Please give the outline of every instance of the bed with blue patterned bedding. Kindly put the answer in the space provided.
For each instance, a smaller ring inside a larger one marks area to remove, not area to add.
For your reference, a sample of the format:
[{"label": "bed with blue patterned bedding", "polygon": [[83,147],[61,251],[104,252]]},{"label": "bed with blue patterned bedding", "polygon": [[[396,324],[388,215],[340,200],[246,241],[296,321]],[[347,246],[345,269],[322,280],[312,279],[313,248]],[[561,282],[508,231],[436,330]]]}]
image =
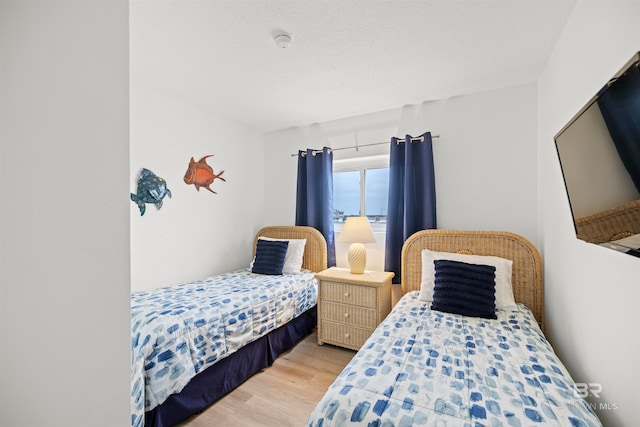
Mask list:
[{"label": "bed with blue patterned bedding", "polygon": [[315,306],[317,298],[317,283],[312,272],[269,276],[251,273],[248,268],[230,273],[226,273],[204,280],[149,291],[133,293],[131,297],[132,332],[132,425],[143,425],[145,412],[159,405],[170,395],[178,392],[197,374],[218,361],[232,354],[245,345],[267,334]]},{"label": "bed with blue patterned bedding", "polygon": [[307,425],[320,427],[337,426],[515,426],[543,425],[592,427],[601,425],[591,408],[580,395],[567,371],[544,336],[531,312],[525,305],[518,304],[518,311],[500,311],[497,321],[430,310],[428,303],[419,299],[417,291],[406,293],[328,390],[311,415]]},{"label": "bed with blue patterned bedding", "polygon": [[199,412],[225,395],[257,372],[270,366],[277,357],[312,331],[316,324],[317,282],[313,274],[327,268],[327,244],[323,236],[317,229],[306,226],[267,226],[258,231],[254,238],[253,255],[257,255],[260,239],[289,240],[282,275],[253,274],[250,269],[242,269],[201,280],[170,287],[131,294],[132,357],[131,362],[131,426],[164,427],[171,426]]},{"label": "bed with blue patterned bedding", "polygon": [[[423,426],[456,427],[489,426],[493,427],[550,426],[593,427],[602,426],[590,405],[584,400],[568,372],[543,334],[544,323],[542,258],[533,244],[515,233],[496,231],[424,230],[411,235],[405,242],[402,250],[401,277],[403,296],[329,388],[308,419],[308,427],[350,426],[387,427]],[[507,288],[496,288],[496,320],[434,310],[425,290],[434,266],[437,281],[438,265],[433,256],[436,252],[442,255],[439,259],[459,259],[467,255],[474,257],[497,257],[511,266],[511,274],[500,275],[502,284],[509,282]],[[514,302],[512,306],[499,308],[508,287]]]}]

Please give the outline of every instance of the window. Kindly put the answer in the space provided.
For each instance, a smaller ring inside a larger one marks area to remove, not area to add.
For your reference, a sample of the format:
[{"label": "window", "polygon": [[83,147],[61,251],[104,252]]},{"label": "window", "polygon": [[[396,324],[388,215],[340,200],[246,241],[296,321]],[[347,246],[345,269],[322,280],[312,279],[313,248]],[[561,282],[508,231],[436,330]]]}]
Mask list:
[{"label": "window", "polygon": [[363,215],[368,217],[373,229],[374,233],[384,233],[386,229],[386,221],[388,194],[388,181],[389,177],[388,156],[379,156],[374,158],[365,158],[334,161],[333,183],[334,227],[336,233],[340,233],[346,217]]}]

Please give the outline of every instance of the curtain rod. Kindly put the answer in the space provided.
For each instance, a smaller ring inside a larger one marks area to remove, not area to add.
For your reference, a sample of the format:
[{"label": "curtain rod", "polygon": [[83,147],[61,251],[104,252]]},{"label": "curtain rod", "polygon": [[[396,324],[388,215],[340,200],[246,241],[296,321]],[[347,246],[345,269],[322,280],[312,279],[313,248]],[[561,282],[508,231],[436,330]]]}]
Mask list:
[{"label": "curtain rod", "polygon": [[[391,142],[389,140],[384,142],[373,143],[367,144],[357,145],[345,147],[334,148],[330,148],[330,151],[338,151],[347,149],[351,149],[355,148],[357,150],[360,148],[364,147],[388,144]],[[410,142],[418,141],[424,142],[424,136],[414,137],[410,138]],[[398,138],[396,143],[398,144],[407,142],[405,138]],[[322,150],[315,150],[311,152],[314,156],[319,153],[322,153]],[[435,139],[439,138],[439,135],[432,135],[431,138]],[[295,157],[299,155],[296,153],[291,155],[291,157]],[[306,156],[306,152],[302,152],[302,156]]]}]

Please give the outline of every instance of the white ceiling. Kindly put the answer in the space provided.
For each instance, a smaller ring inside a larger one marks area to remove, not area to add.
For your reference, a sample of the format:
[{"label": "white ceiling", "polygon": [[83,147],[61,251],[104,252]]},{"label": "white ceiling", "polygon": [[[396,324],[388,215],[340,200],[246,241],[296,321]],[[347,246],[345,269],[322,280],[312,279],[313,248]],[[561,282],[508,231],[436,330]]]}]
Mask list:
[{"label": "white ceiling", "polygon": [[[133,0],[130,7],[131,83],[159,90],[256,130],[268,131],[320,122],[460,95],[531,82],[537,79],[576,1],[572,0],[201,0],[181,1]],[[292,34],[294,41],[288,49],[278,48],[273,40],[273,32],[283,30]]]}]

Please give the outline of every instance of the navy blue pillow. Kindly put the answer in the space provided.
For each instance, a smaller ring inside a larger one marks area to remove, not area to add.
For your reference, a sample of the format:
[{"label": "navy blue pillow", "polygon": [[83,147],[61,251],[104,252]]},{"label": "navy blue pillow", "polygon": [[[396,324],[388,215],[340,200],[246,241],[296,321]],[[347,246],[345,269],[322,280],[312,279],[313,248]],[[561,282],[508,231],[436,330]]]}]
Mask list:
[{"label": "navy blue pillow", "polygon": [[494,266],[474,264],[448,260],[435,260],[435,278],[433,299],[431,309],[450,313],[454,313],[472,317],[477,317],[491,319],[496,319],[495,308],[495,273],[496,269]]},{"label": "navy blue pillow", "polygon": [[283,268],[289,241],[271,241],[258,239],[254,263],[252,269],[252,273],[271,275],[281,275]]}]

